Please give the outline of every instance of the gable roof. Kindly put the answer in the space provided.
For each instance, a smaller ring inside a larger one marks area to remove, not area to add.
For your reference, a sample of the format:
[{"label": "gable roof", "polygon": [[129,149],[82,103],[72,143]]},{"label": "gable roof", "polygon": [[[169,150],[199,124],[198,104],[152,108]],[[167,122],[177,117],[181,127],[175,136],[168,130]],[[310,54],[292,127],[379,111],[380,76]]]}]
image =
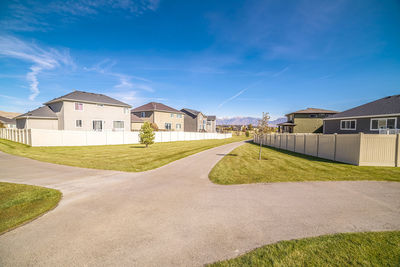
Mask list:
[{"label": "gable roof", "polygon": [[143,123],[144,121],[140,118],[132,113],[131,114],[131,123]]},{"label": "gable roof", "polygon": [[207,118],[207,120],[212,121],[216,120],[216,116],[214,115],[208,115]]},{"label": "gable roof", "polygon": [[47,106],[43,106],[41,107],[23,114],[16,117],[16,119],[23,118],[31,117],[36,118],[45,118],[54,119],[58,119],[57,115]]},{"label": "gable roof", "polygon": [[151,102],[144,105],[138,107],[131,110],[133,112],[152,111],[161,111],[173,113],[178,113],[182,114],[182,112],[175,109],[166,105],[165,105],[161,103]]},{"label": "gable roof", "polygon": [[15,119],[11,119],[6,117],[0,116],[0,122],[7,124],[16,124],[16,120]]},{"label": "gable roof", "polygon": [[317,108],[306,108],[308,109],[298,110],[299,111],[289,113],[284,116],[286,116],[292,114],[312,114],[316,113],[331,114],[335,114],[339,112],[337,111],[329,110]]},{"label": "gable roof", "polygon": [[56,102],[69,100],[86,102],[100,104],[112,105],[117,106],[121,106],[130,108],[131,106],[130,105],[105,95],[101,94],[87,92],[81,91],[73,91],[73,92],[46,102],[45,105]]},{"label": "gable roof", "polygon": [[188,115],[191,115],[195,117],[199,115],[198,114],[202,113],[199,111],[187,108],[184,108],[180,110],[183,112],[188,113],[190,114]]},{"label": "gable roof", "polygon": [[329,117],[328,119],[348,118],[361,117],[381,116],[390,115],[400,115],[400,95],[392,95],[394,96],[389,96],[355,107],[347,110]]}]

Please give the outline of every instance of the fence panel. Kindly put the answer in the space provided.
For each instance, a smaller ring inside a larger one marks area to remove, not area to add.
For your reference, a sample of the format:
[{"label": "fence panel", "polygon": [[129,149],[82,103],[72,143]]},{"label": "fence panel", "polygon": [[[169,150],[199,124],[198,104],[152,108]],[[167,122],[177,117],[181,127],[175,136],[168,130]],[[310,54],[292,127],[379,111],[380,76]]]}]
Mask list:
[{"label": "fence panel", "polygon": [[320,135],[319,139],[318,152],[318,156],[325,159],[334,160],[335,158],[335,135]]},{"label": "fence panel", "polygon": [[397,135],[362,135],[361,144],[360,161],[359,165],[364,166],[392,166],[392,167],[396,166],[396,142],[398,142]]},{"label": "fence panel", "polygon": [[360,148],[360,134],[343,134],[341,135],[337,135],[336,138],[336,155],[335,160],[338,161],[352,164],[357,165],[359,164]]},{"label": "fence panel", "polygon": [[305,151],[304,153],[308,155],[314,156],[318,156],[318,135],[305,135]]},{"label": "fence panel", "polygon": [[305,135],[301,134],[296,134],[295,137],[296,141],[295,142],[295,152],[304,154],[304,141]]}]

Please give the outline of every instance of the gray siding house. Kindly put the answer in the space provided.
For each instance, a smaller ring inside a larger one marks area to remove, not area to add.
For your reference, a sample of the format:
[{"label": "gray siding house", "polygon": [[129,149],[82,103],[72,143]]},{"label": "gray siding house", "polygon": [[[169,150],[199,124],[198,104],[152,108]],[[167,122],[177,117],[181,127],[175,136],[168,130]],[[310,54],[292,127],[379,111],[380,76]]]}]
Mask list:
[{"label": "gray siding house", "polygon": [[400,94],[386,97],[377,100],[345,111],[324,119],[323,132],[325,134],[332,134],[336,133],[340,134],[365,133],[371,134],[388,133],[395,133],[399,132],[400,126],[399,119],[400,121]]},{"label": "gray siding house", "polygon": [[85,131],[101,131],[105,130],[120,131],[130,131],[131,126],[130,111],[131,106],[127,104],[102,94],[91,93],[80,91],[75,91],[47,102],[41,107],[16,117],[16,124],[18,129],[27,129],[31,128],[36,129],[64,130]]},{"label": "gray siding house", "polygon": [[181,109],[181,111],[185,114],[184,119],[185,120],[184,127],[184,131],[187,132],[216,132],[216,116],[207,116],[205,115],[201,112],[196,110],[185,108]]}]

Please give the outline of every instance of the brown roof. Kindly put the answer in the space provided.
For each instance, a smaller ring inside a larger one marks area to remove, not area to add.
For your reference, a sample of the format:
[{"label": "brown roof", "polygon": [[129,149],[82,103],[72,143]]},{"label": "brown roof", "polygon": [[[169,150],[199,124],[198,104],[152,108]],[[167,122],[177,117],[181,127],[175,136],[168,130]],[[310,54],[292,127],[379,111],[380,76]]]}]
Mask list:
[{"label": "brown roof", "polygon": [[163,104],[161,103],[151,102],[144,105],[138,107],[131,110],[133,112],[152,111],[163,111],[173,113],[178,113],[182,114],[184,113],[173,108]]},{"label": "brown roof", "polygon": [[135,115],[131,113],[131,123],[143,123],[144,121],[142,119]]},{"label": "brown roof", "polygon": [[330,110],[315,108],[306,108],[308,109],[299,110],[295,112],[293,112],[286,114],[286,116],[292,114],[309,114],[318,113],[329,114],[333,114],[340,113],[337,111]]},{"label": "brown roof", "polygon": [[74,91],[70,93],[60,97],[56,98],[45,103],[43,104],[47,105],[47,104],[61,101],[68,100],[87,102],[94,103],[110,105],[128,107],[128,108],[132,107],[130,105],[110,97],[102,94],[92,93],[81,91]]}]

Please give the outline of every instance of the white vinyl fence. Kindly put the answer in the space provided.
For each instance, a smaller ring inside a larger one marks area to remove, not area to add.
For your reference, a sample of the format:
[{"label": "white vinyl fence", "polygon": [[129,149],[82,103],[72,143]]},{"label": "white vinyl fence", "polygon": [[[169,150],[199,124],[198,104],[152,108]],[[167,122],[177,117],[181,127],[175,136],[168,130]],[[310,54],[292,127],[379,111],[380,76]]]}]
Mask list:
[{"label": "white vinyl fence", "polygon": [[[14,129],[0,128],[0,138],[9,140],[33,146],[79,146],[102,145],[133,144],[139,144],[139,132],[119,131],[105,131],[101,132],[89,131],[71,131],[55,130],[33,129]],[[155,132],[155,142],[189,141],[192,140],[219,139],[223,139],[232,137],[231,133],[227,134],[213,133],[185,132],[172,132]]]},{"label": "white vinyl fence", "polygon": [[276,134],[254,135],[254,141],[255,143],[273,147],[308,155],[336,161],[362,166],[383,166],[400,167],[400,134],[392,135],[366,134],[361,133],[359,134]]}]

